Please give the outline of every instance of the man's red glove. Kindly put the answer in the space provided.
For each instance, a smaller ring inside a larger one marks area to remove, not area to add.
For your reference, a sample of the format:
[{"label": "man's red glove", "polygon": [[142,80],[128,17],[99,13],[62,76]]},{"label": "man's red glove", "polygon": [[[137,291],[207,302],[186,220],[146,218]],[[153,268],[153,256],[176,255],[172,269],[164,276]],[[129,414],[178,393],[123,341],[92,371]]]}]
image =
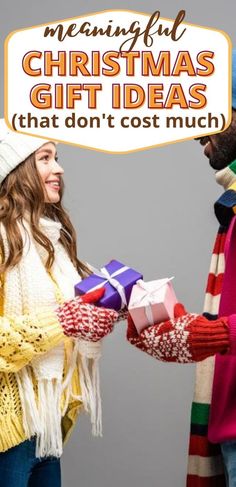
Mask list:
[{"label": "man's red glove", "polygon": [[79,296],[71,300],[66,302],[56,310],[59,321],[62,326],[65,335],[75,337],[88,341],[95,342],[100,340],[108,334],[112,332],[114,324],[118,319],[119,315],[117,312],[111,309],[106,309],[102,307],[97,307],[93,304],[101,298],[105,292],[105,288],[101,288],[81,296]]},{"label": "man's red glove", "polygon": [[176,303],[174,310],[174,319],[169,320],[161,323],[152,325],[146,328],[138,335],[137,331],[130,315],[128,317],[127,339],[133,345],[157,359],[162,361],[171,362],[189,363],[203,360],[208,357],[217,353],[235,352],[236,334],[236,315],[232,315],[229,319],[223,317],[211,322],[201,315],[187,313],[184,307],[181,303]]}]

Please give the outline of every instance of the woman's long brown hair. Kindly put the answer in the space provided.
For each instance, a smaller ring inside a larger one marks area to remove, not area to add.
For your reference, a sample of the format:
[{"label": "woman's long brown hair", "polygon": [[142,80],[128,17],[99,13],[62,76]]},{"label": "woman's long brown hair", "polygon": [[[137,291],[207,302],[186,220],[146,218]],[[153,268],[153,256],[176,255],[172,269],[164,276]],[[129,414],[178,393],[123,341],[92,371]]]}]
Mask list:
[{"label": "woman's long brown hair", "polygon": [[50,270],[54,260],[54,249],[52,244],[48,238],[42,232],[39,227],[39,221],[42,216],[51,218],[52,220],[61,222],[62,226],[60,240],[68,255],[82,278],[90,273],[86,265],[81,262],[77,257],[76,233],[74,228],[67,213],[63,207],[61,201],[64,190],[64,184],[61,177],[60,192],[60,201],[57,203],[45,203],[45,196],[44,187],[40,176],[37,170],[35,160],[35,155],[32,154],[6,177],[0,186],[0,219],[6,230],[9,248],[9,254],[7,258],[5,257],[4,246],[1,234],[0,235],[0,247],[1,257],[0,274],[3,275],[11,266],[11,268],[18,264],[22,256],[23,250],[23,243],[20,231],[17,222],[22,223],[23,218],[27,215],[30,224],[32,235],[36,242],[46,249],[48,256],[46,264],[47,270]]}]

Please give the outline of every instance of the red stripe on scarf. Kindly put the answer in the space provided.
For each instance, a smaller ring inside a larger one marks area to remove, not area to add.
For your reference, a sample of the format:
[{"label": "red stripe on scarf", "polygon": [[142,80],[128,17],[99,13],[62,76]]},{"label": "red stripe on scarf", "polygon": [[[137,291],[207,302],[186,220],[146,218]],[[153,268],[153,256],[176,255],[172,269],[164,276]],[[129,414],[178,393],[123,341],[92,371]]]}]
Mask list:
[{"label": "red stripe on scarf", "polygon": [[218,233],[216,239],[213,250],[214,255],[215,254],[219,254],[224,252],[225,241],[226,237],[226,232],[222,233]]},{"label": "red stripe on scarf", "polygon": [[211,294],[213,296],[217,296],[215,295],[221,294],[223,279],[223,273],[222,273],[217,276],[213,275],[215,274],[210,273],[208,277],[206,292]]},{"label": "red stripe on scarf", "polygon": [[187,482],[186,487],[226,487],[225,479],[224,475],[222,475],[211,477],[200,477],[192,475],[188,475],[187,478]]},{"label": "red stripe on scarf", "polygon": [[208,442],[207,436],[192,435],[190,439],[189,448],[189,454],[192,455],[199,455],[205,457],[210,456],[214,456],[219,455],[219,445],[215,445]]}]

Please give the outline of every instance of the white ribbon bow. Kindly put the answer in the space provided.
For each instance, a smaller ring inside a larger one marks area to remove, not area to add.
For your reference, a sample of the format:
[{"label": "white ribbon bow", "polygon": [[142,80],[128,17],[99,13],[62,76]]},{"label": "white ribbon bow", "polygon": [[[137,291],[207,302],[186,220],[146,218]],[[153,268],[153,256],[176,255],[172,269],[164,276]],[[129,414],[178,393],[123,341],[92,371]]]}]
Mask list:
[{"label": "white ribbon bow", "polygon": [[90,265],[90,267],[93,272],[96,276],[100,277],[104,280],[103,281],[95,286],[91,289],[90,288],[90,292],[100,288],[100,287],[104,286],[105,283],[109,282],[113,288],[115,288],[119,294],[121,299],[121,309],[123,309],[126,305],[127,307],[127,301],[125,293],[124,288],[120,282],[115,279],[115,277],[116,277],[124,272],[130,268],[126,266],[122,267],[116,271],[111,274],[109,274],[109,273],[105,267],[103,267],[99,270],[94,267]]},{"label": "white ribbon bow", "polygon": [[147,301],[147,304],[145,304],[145,312],[149,325],[153,325],[154,323],[154,319],[152,309],[152,305],[155,304],[155,299],[154,294],[160,289],[175,278],[174,277],[173,275],[171,278],[162,279],[161,281],[154,290],[150,291],[150,289],[148,289],[147,283],[146,283],[142,280],[141,279],[137,281],[136,285],[137,285],[142,289],[145,291],[145,292],[142,297],[137,299],[138,300],[131,304],[134,307],[138,304],[142,303],[143,299]]}]

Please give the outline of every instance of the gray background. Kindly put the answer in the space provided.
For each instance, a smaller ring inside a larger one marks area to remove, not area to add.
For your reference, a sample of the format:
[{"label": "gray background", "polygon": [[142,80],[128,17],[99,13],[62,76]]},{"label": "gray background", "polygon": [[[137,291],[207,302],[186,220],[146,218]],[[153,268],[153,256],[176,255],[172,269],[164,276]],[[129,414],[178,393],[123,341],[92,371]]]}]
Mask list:
[{"label": "gray background", "polygon": [[[191,312],[201,312],[213,241],[217,226],[211,206],[222,190],[215,184],[214,175],[197,142],[190,141],[126,155],[111,155],[64,145],[59,146],[59,158],[65,170],[66,194],[65,203],[78,232],[79,257],[98,266],[114,257],[142,271],[147,280],[175,274],[174,286],[178,297]],[[63,473],[64,487],[144,487],[183,487],[185,483],[186,458],[188,443],[189,420],[194,378],[194,365],[162,364],[141,353],[125,342],[125,323],[117,325],[115,332],[105,340],[101,365],[104,437],[98,440],[91,437],[89,419],[81,416],[63,455]],[[9,0],[2,3],[1,16],[0,114],[3,114],[3,40],[9,32],[16,29],[105,9],[120,8],[132,9],[149,13],[159,9],[163,17],[174,18],[179,9],[186,8],[188,22],[221,29],[227,32],[235,46],[235,3],[231,1],[208,0],[173,2],[169,0],[123,1],[97,1],[88,0],[82,4],[77,1],[40,0],[40,2]]]}]

